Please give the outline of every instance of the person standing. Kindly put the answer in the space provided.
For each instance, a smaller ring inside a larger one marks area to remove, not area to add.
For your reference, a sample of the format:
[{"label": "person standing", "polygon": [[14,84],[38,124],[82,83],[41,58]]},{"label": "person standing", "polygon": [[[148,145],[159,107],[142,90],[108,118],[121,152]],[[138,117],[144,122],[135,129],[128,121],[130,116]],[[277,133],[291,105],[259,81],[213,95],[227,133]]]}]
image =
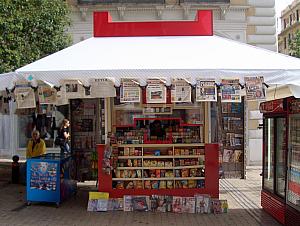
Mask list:
[{"label": "person standing", "polygon": [[70,122],[68,119],[64,119],[62,122],[62,124],[59,131],[59,136],[62,140],[61,144],[60,145],[61,150],[61,154],[69,154],[70,152],[70,134],[69,130]]},{"label": "person standing", "polygon": [[[26,159],[28,159],[42,155],[46,153],[46,146],[44,140],[40,138],[40,134],[38,130],[33,130],[31,134],[31,136],[32,138],[28,141],[26,151]],[[24,163],[26,164],[22,164],[20,167],[21,181],[22,184],[26,185],[26,174],[27,162]]]},{"label": "person standing", "polygon": [[40,134],[38,130],[34,130],[32,133],[32,137],[29,141],[27,145],[26,153],[26,157],[27,159],[30,158],[42,155],[46,153],[46,146],[44,140],[40,138]]}]

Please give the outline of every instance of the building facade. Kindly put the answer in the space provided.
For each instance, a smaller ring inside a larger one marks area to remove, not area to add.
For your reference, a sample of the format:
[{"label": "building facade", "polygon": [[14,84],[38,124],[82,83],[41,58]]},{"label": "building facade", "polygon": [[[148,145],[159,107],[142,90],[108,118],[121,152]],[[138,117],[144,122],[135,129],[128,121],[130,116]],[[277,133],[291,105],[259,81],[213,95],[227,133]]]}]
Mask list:
[{"label": "building facade", "polygon": [[68,0],[69,4],[72,5],[72,19],[73,23],[72,28],[68,31],[72,34],[74,43],[76,43],[92,36],[92,30],[93,19],[92,15],[93,11],[109,11],[112,17],[113,21],[144,21],[167,20],[194,20],[197,10],[206,9],[213,10],[214,18],[214,34],[220,36],[275,51],[277,50],[276,40],[275,11],[275,0],[183,0]]},{"label": "building facade", "polygon": [[292,2],[292,4],[285,8],[281,13],[281,31],[279,35],[278,36],[278,50],[279,52],[284,54],[291,55],[289,48],[289,43],[291,39],[293,39],[294,35],[300,30],[300,0],[296,0]]}]

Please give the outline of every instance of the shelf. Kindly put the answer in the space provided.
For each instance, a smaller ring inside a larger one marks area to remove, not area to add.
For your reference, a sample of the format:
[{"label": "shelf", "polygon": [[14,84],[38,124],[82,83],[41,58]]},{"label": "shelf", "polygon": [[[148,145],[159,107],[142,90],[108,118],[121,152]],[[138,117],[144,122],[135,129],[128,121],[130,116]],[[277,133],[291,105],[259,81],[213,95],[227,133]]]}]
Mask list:
[{"label": "shelf", "polygon": [[117,167],[118,170],[134,170],[151,169],[188,169],[199,168],[203,168],[206,166],[204,165],[196,165],[192,166],[179,166],[163,167],[158,166],[156,167]]},{"label": "shelf", "polygon": [[205,179],[205,177],[175,177],[174,180],[196,180]]},{"label": "shelf", "polygon": [[143,180],[143,178],[112,178],[113,181],[139,181]]},{"label": "shelf", "polygon": [[172,168],[177,169],[188,169],[199,168],[203,168],[206,166],[204,165],[195,165],[193,166],[176,166]]},{"label": "shelf", "polygon": [[186,143],[179,144],[175,144],[169,143],[171,144],[122,144],[117,146],[120,147],[140,147],[149,148],[154,147],[152,148],[163,147],[196,147],[200,146],[203,147],[206,145],[203,143],[190,143],[186,144]]},{"label": "shelf", "polygon": [[290,166],[296,169],[300,172],[300,166],[294,165],[295,164],[290,164]]},{"label": "shelf", "polygon": [[145,167],[117,167],[118,170],[141,170]]},{"label": "shelf", "polygon": [[174,155],[174,158],[201,158],[201,156],[206,156],[204,155]]},{"label": "shelf", "polygon": [[165,180],[196,180],[205,179],[205,177],[163,177],[159,178],[112,178],[113,181],[135,181],[140,180],[138,181],[142,180],[145,181],[149,180],[147,181]]},{"label": "shelf", "polygon": [[143,156],[118,156],[118,159],[142,159]]},{"label": "shelf", "polygon": [[156,166],[158,167],[144,167],[144,169],[173,169],[174,167],[173,166],[169,167],[162,167]]},{"label": "shelf", "polygon": [[143,156],[143,159],[167,159],[165,158],[172,159],[173,157],[173,155],[170,156],[168,155],[169,156],[165,155],[167,156],[162,155],[160,156]]}]

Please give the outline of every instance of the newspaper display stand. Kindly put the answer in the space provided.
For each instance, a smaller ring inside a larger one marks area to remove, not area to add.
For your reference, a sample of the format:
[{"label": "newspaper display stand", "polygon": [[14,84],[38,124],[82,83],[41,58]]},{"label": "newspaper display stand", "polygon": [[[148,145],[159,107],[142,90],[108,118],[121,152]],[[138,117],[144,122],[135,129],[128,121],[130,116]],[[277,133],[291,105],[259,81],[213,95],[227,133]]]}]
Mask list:
[{"label": "newspaper display stand", "polygon": [[73,157],[69,155],[62,156],[59,154],[54,154],[50,153],[27,160],[27,205],[29,205],[33,202],[46,202],[55,203],[58,207],[60,203],[75,194],[77,190],[77,186],[76,182],[73,178],[72,172],[74,172],[74,164]]}]

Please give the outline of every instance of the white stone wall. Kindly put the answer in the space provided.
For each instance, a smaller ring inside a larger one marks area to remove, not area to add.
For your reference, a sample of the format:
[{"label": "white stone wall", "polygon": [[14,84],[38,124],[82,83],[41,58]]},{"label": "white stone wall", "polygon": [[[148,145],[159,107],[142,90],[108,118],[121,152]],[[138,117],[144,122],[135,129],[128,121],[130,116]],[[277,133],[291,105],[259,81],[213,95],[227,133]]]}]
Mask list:
[{"label": "white stone wall", "polygon": [[247,37],[247,43],[274,51],[277,51],[276,27],[275,6],[275,0],[248,0],[248,5],[252,8],[251,12],[247,18],[247,25],[252,28],[252,32],[249,33]]}]

